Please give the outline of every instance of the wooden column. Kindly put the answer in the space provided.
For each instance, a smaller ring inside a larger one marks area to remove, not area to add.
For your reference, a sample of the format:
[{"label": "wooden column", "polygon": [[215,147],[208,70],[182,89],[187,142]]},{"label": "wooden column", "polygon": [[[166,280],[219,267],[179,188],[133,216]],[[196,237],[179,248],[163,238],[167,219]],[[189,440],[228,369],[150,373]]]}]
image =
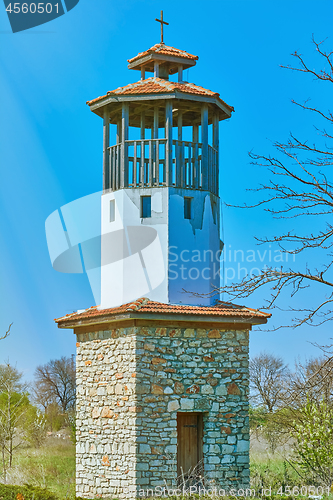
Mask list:
[{"label": "wooden column", "polygon": [[154,64],[154,77],[159,77],[159,63],[155,61]]},{"label": "wooden column", "polygon": [[145,142],[144,144],[145,136],[145,111],[142,111],[141,114],[140,123],[140,134],[141,140],[140,155],[141,159],[139,172],[139,185],[142,186],[144,185],[144,179],[145,159]]},{"label": "wooden column", "polygon": [[215,188],[214,191],[215,194],[218,195],[219,189],[219,118],[218,114],[214,114],[213,121],[213,147],[216,151],[214,165],[215,172],[214,179]]},{"label": "wooden column", "polygon": [[117,144],[120,144],[122,141],[121,137],[122,131],[122,123],[120,119],[117,123],[116,141]]},{"label": "wooden column", "polygon": [[[159,156],[157,152],[157,141],[153,141],[150,148],[149,171],[149,183],[151,187],[154,183],[154,179],[156,180],[158,174],[158,170],[157,159]],[[153,132],[153,139],[158,139],[159,117],[159,107],[154,105]]]},{"label": "wooden column", "polygon": [[114,163],[114,178],[112,181],[114,187],[114,191],[120,188],[120,181],[121,159],[121,153],[122,131],[122,125],[121,120],[120,118],[117,122],[116,141],[116,145],[117,145],[115,154]]},{"label": "wooden column", "polygon": [[185,177],[185,170],[183,150],[182,137],[182,111],[178,109],[178,139],[176,151],[176,187],[185,187],[184,181]]},{"label": "wooden column", "polygon": [[178,65],[178,82],[182,82],[183,80],[183,65]]},{"label": "wooden column", "polygon": [[194,183],[195,189],[198,189],[201,182],[199,168],[198,154],[199,147],[198,149],[199,135],[199,126],[197,125],[193,125],[193,131],[192,140],[194,144]]},{"label": "wooden column", "polygon": [[202,169],[202,190],[208,190],[208,104],[203,104],[201,111],[201,131],[202,153],[202,163],[201,161]]},{"label": "wooden column", "polygon": [[154,106],[154,117],[153,134],[153,138],[156,139],[158,138],[158,134],[159,116],[159,110],[158,106]]},{"label": "wooden column", "polygon": [[141,111],[140,120],[140,136],[141,140],[144,140],[145,138],[145,111]]},{"label": "wooden column", "polygon": [[120,184],[120,188],[127,187],[128,185],[128,145],[126,141],[128,140],[128,135],[129,113],[129,104],[126,102],[122,102],[122,134],[121,161]]},{"label": "wooden column", "polygon": [[170,186],[172,183],[172,129],[173,125],[172,114],[172,103],[170,99],[166,100],[165,117],[165,126],[166,148],[166,153],[165,164],[166,166],[164,174],[164,181]]},{"label": "wooden column", "polygon": [[109,149],[110,143],[110,129],[109,114],[109,110],[105,107],[103,117],[103,190],[106,190],[110,188],[110,166],[109,161],[110,153]]},{"label": "wooden column", "polygon": [[141,67],[141,80],[144,80],[145,78],[145,71],[144,67]]}]

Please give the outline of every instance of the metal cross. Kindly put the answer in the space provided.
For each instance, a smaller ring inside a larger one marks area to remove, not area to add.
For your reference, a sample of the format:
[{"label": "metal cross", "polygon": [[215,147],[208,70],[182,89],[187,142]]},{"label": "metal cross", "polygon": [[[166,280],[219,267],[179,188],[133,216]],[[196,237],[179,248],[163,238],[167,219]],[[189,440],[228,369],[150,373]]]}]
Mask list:
[{"label": "metal cross", "polygon": [[161,23],[161,43],[164,43],[163,38],[163,25],[166,24],[164,25],[169,25],[169,23],[164,21],[163,20],[163,10],[161,10],[161,19],[159,19],[155,18],[156,21]]}]

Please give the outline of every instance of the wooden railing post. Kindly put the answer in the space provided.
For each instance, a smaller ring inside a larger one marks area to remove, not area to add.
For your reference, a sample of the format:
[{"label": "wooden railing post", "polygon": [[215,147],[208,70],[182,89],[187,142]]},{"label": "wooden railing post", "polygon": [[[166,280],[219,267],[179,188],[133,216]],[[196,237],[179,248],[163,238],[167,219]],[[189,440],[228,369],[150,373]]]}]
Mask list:
[{"label": "wooden railing post", "polygon": [[178,139],[176,149],[176,164],[175,162],[176,172],[175,179],[177,187],[185,187],[184,180],[184,175],[185,167],[183,151],[184,151],[183,147],[182,136],[182,111],[178,109]]},{"label": "wooden railing post", "polygon": [[[156,160],[157,157],[156,152],[156,141],[153,141],[152,148],[152,159],[150,154],[149,163],[149,185],[153,186],[153,179],[157,178],[156,177],[156,173],[157,169]],[[159,119],[159,110],[158,106],[154,106],[154,112],[153,133],[153,139],[158,139]],[[151,149],[150,152],[151,154]]]},{"label": "wooden railing post", "polygon": [[199,134],[198,125],[193,125],[193,133],[194,153],[194,173],[193,171],[194,179],[194,188],[197,189],[199,188],[199,175],[200,177],[199,168],[199,164],[198,157],[199,153],[198,150]]},{"label": "wooden railing post", "polygon": [[106,106],[104,109],[103,120],[103,189],[104,191],[110,188],[110,165],[109,158],[110,152],[109,148],[110,144],[110,124],[109,111]]},{"label": "wooden railing post", "polygon": [[143,181],[141,171],[144,171],[144,164],[145,148],[144,144],[145,136],[145,110],[141,111],[140,124],[140,137],[141,141],[140,146],[140,156],[139,173],[138,178],[139,182],[139,186]]},{"label": "wooden railing post", "polygon": [[120,188],[128,187],[128,145],[126,141],[128,140],[128,135],[129,113],[129,104],[126,102],[122,102],[122,137],[121,160],[120,184]]}]

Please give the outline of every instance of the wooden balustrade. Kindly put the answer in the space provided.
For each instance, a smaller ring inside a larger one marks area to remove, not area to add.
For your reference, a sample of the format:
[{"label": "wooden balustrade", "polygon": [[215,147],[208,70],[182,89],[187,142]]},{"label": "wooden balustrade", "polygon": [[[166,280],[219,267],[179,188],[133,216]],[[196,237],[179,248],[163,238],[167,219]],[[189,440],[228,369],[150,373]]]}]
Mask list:
[{"label": "wooden balustrade", "polygon": [[[217,150],[208,145],[208,156],[206,172],[203,171],[202,157],[203,143],[178,140],[172,140],[172,160],[170,165],[168,161],[167,139],[163,138],[150,139],[126,140],[122,143],[109,147],[109,172],[107,189],[117,190],[128,187],[152,187],[167,186],[188,189],[195,189],[202,190],[204,185],[212,193],[218,195],[218,159]],[[206,180],[203,179],[206,174]]]}]

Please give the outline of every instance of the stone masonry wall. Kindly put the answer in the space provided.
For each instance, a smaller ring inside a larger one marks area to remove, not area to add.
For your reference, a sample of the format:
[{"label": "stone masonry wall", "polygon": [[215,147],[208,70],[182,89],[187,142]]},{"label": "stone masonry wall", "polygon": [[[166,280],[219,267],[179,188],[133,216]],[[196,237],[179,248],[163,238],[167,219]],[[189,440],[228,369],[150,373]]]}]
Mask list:
[{"label": "stone masonry wall", "polygon": [[133,498],[139,496],[140,489],[177,485],[177,411],[203,412],[204,431],[203,436],[204,471],[206,487],[216,485],[226,489],[247,487],[249,480],[248,366],[248,330],[233,331],[180,328],[130,327],[107,331],[77,334],[77,494],[89,498],[99,495],[104,497]]}]

